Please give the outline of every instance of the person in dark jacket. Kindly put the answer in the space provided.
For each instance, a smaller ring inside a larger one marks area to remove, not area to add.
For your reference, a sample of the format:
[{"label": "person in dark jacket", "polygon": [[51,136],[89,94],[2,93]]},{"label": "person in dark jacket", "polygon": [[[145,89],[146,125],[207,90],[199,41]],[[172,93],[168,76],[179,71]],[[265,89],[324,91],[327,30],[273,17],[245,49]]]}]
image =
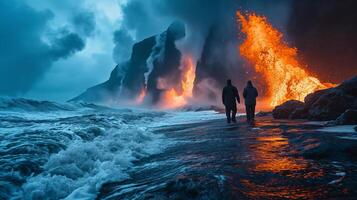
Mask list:
[{"label": "person in dark jacket", "polygon": [[[236,87],[232,85],[231,80],[227,80],[227,84],[224,88],[222,94],[222,101],[225,107],[226,114],[227,118],[227,123],[231,123],[231,119],[235,124],[236,120],[236,115],[237,111],[236,100],[240,103],[240,99],[237,88]],[[232,113],[232,117],[231,115]]]},{"label": "person in dark jacket", "polygon": [[245,100],[247,122],[250,123],[254,122],[255,113],[256,99],[258,95],[257,89],[254,87],[251,81],[248,81],[246,86],[243,92],[243,96]]}]

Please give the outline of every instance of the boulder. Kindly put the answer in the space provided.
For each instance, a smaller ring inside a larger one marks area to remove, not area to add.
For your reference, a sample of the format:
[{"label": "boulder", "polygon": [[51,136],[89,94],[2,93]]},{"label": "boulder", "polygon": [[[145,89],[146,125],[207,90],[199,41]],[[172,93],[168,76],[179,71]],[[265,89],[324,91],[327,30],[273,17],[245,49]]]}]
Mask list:
[{"label": "boulder", "polygon": [[[352,110],[357,110],[357,75],[351,79],[345,81],[336,87],[317,91],[306,96],[304,100],[304,103],[294,100],[286,102],[281,105],[276,107],[273,112],[274,118],[283,119],[300,119],[319,120],[323,121],[330,120],[336,120],[337,118],[341,118],[337,122],[341,124],[353,123],[354,111]],[[343,113],[349,109],[351,110],[345,114]]]},{"label": "boulder", "polygon": [[273,117],[277,119],[289,119],[292,117],[291,115],[295,110],[300,109],[300,110],[304,108],[304,103],[300,101],[294,100],[290,100],[274,108],[273,113]]},{"label": "boulder", "polygon": [[[343,112],[352,107],[355,97],[351,96],[347,94],[343,91],[339,89],[335,88],[325,90],[322,92],[313,93],[307,96],[307,100],[305,106],[308,111],[308,118],[312,120],[334,120],[343,113]],[[310,99],[314,99],[313,103]]]},{"label": "boulder", "polygon": [[357,76],[356,76],[352,78],[343,82],[338,86],[336,88],[343,91],[348,95],[350,95],[356,97],[357,97]]},{"label": "boulder", "polygon": [[323,90],[317,91],[306,96],[305,101],[305,109],[308,110],[308,118],[312,120],[334,120],[338,117],[348,109],[357,109],[357,75],[351,79],[347,80],[343,82],[339,85],[337,87]]},{"label": "boulder", "polygon": [[289,119],[304,119],[308,118],[308,110],[304,107],[299,107],[297,108],[290,114]]},{"label": "boulder", "polygon": [[337,118],[335,122],[337,123],[335,124],[342,125],[352,125],[357,124],[357,110],[347,109],[349,110],[347,110]]}]

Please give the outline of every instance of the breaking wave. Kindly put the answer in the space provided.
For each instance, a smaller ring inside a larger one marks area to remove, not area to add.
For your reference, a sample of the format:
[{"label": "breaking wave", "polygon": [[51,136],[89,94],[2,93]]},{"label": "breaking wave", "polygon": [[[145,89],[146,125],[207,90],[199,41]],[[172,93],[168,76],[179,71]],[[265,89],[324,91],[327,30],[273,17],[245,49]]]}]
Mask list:
[{"label": "breaking wave", "polygon": [[162,135],[152,133],[144,124],[163,116],[164,112],[155,112],[135,111],[127,109],[111,109],[89,104],[63,104],[22,99],[1,99],[0,110],[0,199],[55,199],[66,198],[70,199],[87,198],[94,199],[97,192],[102,183],[110,181],[117,181],[129,178],[125,171],[133,165],[133,161],[160,151],[169,144]]},{"label": "breaking wave", "polygon": [[201,116],[207,116],[214,111],[202,111],[206,114],[191,112],[171,112],[131,109],[116,109],[84,103],[66,104],[44,101],[39,101],[24,99],[18,99],[0,98],[0,199],[95,199],[98,191],[103,183],[113,181],[119,181],[130,178],[127,171],[134,166],[134,161],[159,152],[175,143],[163,135],[151,132],[153,128],[176,123],[190,123],[194,121],[204,120]]}]

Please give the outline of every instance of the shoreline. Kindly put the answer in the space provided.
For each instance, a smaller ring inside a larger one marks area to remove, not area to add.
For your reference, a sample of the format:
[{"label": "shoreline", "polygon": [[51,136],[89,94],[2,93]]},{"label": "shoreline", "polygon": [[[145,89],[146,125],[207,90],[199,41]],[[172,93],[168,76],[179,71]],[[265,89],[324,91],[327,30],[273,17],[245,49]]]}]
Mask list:
[{"label": "shoreline", "polygon": [[238,124],[226,124],[225,119],[213,120],[189,124],[181,124],[156,128],[154,132],[163,134],[177,142],[175,146],[167,148],[164,152],[147,157],[135,162],[136,168],[129,173],[131,178],[124,181],[107,183],[102,186],[96,199],[199,199],[205,197],[220,199],[256,199],[267,198],[272,199],[289,198],[293,199],[310,198],[335,198],[348,199],[357,195],[353,185],[357,180],[357,161],[349,149],[357,147],[357,140],[348,140],[338,137],[349,136],[355,133],[328,133],[316,131],[324,126],[320,124],[308,124],[306,120],[274,120],[271,116],[257,117],[255,126],[248,126],[244,121],[245,117],[239,117]]}]

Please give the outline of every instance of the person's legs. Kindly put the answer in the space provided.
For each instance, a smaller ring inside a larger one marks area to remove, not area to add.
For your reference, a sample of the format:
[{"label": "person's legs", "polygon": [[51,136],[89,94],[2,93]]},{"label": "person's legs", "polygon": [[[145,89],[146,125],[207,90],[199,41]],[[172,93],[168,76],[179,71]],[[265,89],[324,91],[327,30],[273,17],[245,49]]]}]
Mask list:
[{"label": "person's legs", "polygon": [[235,122],[236,122],[236,117],[237,109],[235,105],[232,109],[232,121]]},{"label": "person's legs", "polygon": [[255,106],[257,105],[253,104],[251,107],[251,118],[253,122],[255,119]]},{"label": "person's legs", "polygon": [[247,106],[247,115],[248,117],[247,118],[249,123],[252,119],[251,116],[251,105],[247,105],[246,108]]},{"label": "person's legs", "polygon": [[230,112],[231,114],[231,109],[229,107],[225,107],[227,120],[227,123],[230,123],[231,121]]},{"label": "person's legs", "polygon": [[254,121],[254,114],[253,105],[247,105],[248,114],[247,114],[249,119],[248,122],[249,123],[253,123]]},{"label": "person's legs", "polygon": [[246,114],[247,122],[251,121],[250,120],[250,112],[249,105],[245,105],[246,110]]}]

